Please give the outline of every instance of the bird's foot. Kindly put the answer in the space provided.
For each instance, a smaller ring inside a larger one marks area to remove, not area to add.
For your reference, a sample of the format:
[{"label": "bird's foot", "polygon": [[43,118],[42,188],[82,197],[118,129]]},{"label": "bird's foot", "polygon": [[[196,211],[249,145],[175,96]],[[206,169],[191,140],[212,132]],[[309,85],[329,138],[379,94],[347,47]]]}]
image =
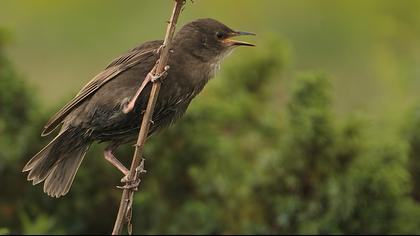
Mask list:
[{"label": "bird's foot", "polygon": [[170,68],[169,64],[164,67],[164,71],[158,74],[154,74],[150,73],[149,75],[151,79],[151,82],[156,82],[158,79],[161,84],[166,77],[168,73],[167,73]]},{"label": "bird's foot", "polygon": [[134,178],[131,180],[130,181],[129,174],[129,173],[121,179],[121,182],[126,185],[121,186],[117,186],[117,188],[121,189],[125,189],[133,191],[137,191],[140,183],[141,182],[140,175],[146,173],[146,171],[144,168],[144,160],[143,158],[140,164],[135,170]]},{"label": "bird's foot", "polygon": [[121,178],[121,182],[125,183],[125,185],[121,186],[117,186],[117,188],[121,189],[125,189],[133,191],[138,191],[138,187],[141,181],[140,179],[136,179],[132,181],[128,181],[127,176],[122,179]]},{"label": "bird's foot", "polygon": [[164,44],[163,44],[158,47],[160,48],[155,49],[154,52],[156,54],[160,54],[165,46]]}]

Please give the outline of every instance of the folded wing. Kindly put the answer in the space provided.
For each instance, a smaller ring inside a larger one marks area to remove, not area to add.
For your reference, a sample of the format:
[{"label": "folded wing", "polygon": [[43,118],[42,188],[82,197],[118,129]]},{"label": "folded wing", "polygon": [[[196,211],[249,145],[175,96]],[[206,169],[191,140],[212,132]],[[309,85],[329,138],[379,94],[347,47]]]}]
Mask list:
[{"label": "folded wing", "polygon": [[44,129],[41,135],[45,136],[49,134],[57,127],[61,124],[67,115],[77,107],[84,101],[91,96],[102,86],[114,78],[121,73],[130,68],[140,63],[146,59],[154,55],[157,51],[157,50],[163,42],[160,40],[152,41],[145,43],[138,47],[119,57],[114,60],[107,66],[105,70],[101,72],[92,79],[89,83],[84,86],[78,94],[52,117],[50,119],[44,127]]}]

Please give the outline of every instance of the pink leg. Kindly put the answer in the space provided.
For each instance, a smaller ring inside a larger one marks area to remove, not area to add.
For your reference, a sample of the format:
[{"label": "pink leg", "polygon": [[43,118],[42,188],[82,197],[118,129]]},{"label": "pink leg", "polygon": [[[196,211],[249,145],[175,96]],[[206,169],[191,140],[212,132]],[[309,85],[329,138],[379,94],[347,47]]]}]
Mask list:
[{"label": "pink leg", "polygon": [[104,155],[105,159],[109,162],[119,170],[126,176],[128,175],[129,171],[113,154],[111,149],[107,148],[106,148],[104,152]]},{"label": "pink leg", "polygon": [[134,96],[130,101],[130,102],[123,107],[123,113],[126,114],[130,112],[134,109],[135,104],[138,98],[145,87],[149,82],[154,82],[158,79],[162,79],[163,80],[165,78],[170,67],[168,65],[166,66],[165,67],[163,72],[157,75],[153,75],[156,71],[156,64],[155,66],[150,73],[148,73],[146,77],[142,83],[140,87],[136,92]]},{"label": "pink leg", "polygon": [[132,99],[131,98],[130,102],[123,107],[123,113],[127,114],[128,113],[132,111],[134,109],[135,103],[146,85],[147,85],[147,83],[151,81],[151,76],[150,78],[149,73],[144,80],[140,87],[136,92],[136,93]]}]

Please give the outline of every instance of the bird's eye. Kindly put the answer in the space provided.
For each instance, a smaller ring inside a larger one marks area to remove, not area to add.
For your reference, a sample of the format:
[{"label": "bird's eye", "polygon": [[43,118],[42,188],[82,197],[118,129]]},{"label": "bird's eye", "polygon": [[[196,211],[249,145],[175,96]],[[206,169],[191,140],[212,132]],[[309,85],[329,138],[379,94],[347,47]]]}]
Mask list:
[{"label": "bird's eye", "polygon": [[222,32],[217,32],[216,35],[218,39],[223,39],[224,37],[224,33]]}]

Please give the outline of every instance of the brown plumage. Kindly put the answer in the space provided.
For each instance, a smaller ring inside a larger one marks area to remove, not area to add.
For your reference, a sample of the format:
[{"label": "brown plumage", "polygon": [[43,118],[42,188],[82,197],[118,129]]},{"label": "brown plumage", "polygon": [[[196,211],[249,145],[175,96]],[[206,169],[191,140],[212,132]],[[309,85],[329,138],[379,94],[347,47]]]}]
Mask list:
[{"label": "brown plumage", "polygon": [[[49,135],[55,128],[61,125],[61,129],[58,135],[26,164],[23,171],[29,171],[28,178],[34,185],[44,181],[44,192],[53,197],[59,197],[65,195],[69,190],[78,168],[91,144],[95,141],[110,143],[105,152],[105,157],[125,174],[127,170],[112,155],[112,151],[122,144],[134,142],[139,131],[139,122],[146,107],[151,88],[150,83],[145,87],[135,104],[134,110],[126,114],[122,110],[124,105],[128,103],[142,83],[147,74],[153,67],[159,56],[157,52],[163,42],[159,40],[145,43],[112,61],[105,69],[96,76],[68,103],[53,116],[45,126],[41,136]],[[169,59],[170,70],[163,84],[156,104],[149,135],[173,123],[184,114],[191,101],[203,88],[219,67],[220,60],[236,46],[244,45],[253,46],[247,43],[231,40],[233,36],[251,34],[235,31],[213,19],[199,19],[184,26],[175,36],[172,47],[173,51]]]}]

